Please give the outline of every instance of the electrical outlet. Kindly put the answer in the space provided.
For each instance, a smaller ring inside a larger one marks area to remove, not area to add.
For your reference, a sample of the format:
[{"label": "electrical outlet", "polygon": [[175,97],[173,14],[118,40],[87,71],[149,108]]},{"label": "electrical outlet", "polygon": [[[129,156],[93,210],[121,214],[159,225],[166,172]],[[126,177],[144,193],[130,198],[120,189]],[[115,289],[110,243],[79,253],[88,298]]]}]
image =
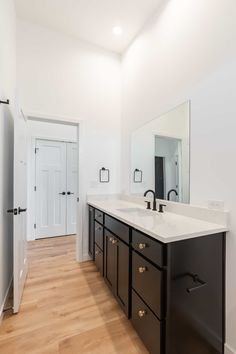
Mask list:
[{"label": "electrical outlet", "polygon": [[208,200],[207,205],[209,209],[220,210],[222,210],[220,211],[224,210],[224,201],[218,200]]}]

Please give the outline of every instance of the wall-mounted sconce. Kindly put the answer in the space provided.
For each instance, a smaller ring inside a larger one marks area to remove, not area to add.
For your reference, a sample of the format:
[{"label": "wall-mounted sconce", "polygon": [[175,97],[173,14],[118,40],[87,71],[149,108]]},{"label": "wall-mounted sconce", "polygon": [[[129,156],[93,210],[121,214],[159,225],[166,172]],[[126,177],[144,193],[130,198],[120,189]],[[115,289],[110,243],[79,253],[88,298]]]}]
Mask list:
[{"label": "wall-mounted sconce", "polygon": [[99,179],[100,183],[109,183],[110,181],[110,170],[104,167],[102,167],[99,171]]},{"label": "wall-mounted sconce", "polygon": [[136,168],[134,171],[134,174],[133,179],[134,183],[142,183],[143,172],[139,169]]}]

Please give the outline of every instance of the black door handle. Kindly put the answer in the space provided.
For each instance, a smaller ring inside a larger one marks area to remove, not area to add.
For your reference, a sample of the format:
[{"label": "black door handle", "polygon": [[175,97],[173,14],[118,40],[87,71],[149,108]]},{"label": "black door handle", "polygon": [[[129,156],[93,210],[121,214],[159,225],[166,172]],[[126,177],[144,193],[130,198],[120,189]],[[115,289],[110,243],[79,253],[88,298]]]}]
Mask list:
[{"label": "black door handle", "polygon": [[58,193],[61,195],[66,195],[66,192],[61,192],[63,193]]},{"label": "black door handle", "polygon": [[73,195],[75,193],[73,193],[69,191],[68,193],[67,191],[67,195]]},{"label": "black door handle", "polygon": [[18,214],[23,213],[21,212],[26,212],[27,210],[27,208],[23,208],[23,209],[19,207],[18,210]]},{"label": "black door handle", "polygon": [[7,210],[7,213],[13,213],[15,215],[19,214],[18,213],[18,212],[17,208],[13,208],[15,209],[11,209]]}]

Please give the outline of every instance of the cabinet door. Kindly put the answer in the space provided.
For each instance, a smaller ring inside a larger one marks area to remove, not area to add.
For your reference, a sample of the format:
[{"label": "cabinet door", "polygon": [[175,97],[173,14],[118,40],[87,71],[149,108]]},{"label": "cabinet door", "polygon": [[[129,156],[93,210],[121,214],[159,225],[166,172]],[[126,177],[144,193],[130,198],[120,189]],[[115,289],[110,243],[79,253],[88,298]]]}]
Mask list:
[{"label": "cabinet door", "polygon": [[116,244],[117,240],[116,237],[106,230],[105,233],[105,255],[104,253],[105,259],[105,265],[104,274],[106,282],[113,292],[115,295],[116,283],[116,263],[117,265],[116,256]]},{"label": "cabinet door", "polygon": [[89,207],[89,233],[88,252],[92,259],[94,260],[94,208],[90,206]]},{"label": "cabinet door", "polygon": [[120,304],[127,316],[128,318],[129,316],[129,248],[126,244],[121,241],[117,240],[116,247],[116,257],[117,263],[116,272],[116,295],[118,300]]},{"label": "cabinet door", "polygon": [[105,272],[104,270],[106,282],[114,294],[125,313],[129,318],[129,247],[123,242],[106,230],[105,233]]},{"label": "cabinet door", "polygon": [[99,247],[95,244],[95,264],[99,272],[100,272],[101,276],[103,276],[103,253]]}]

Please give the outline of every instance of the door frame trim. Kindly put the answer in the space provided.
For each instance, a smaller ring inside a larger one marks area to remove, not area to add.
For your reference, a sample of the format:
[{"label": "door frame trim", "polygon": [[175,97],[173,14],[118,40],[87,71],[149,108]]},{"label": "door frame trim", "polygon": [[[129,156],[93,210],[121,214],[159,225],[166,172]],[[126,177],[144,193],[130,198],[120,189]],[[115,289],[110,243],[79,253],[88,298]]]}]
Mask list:
[{"label": "door frame trim", "polygon": [[[77,156],[78,160],[78,169],[77,192],[77,197],[79,198],[79,202],[77,204],[77,224],[76,247],[76,261],[81,262],[90,259],[88,252],[84,252],[84,246],[86,245],[85,238],[87,234],[87,230],[85,226],[86,220],[86,192],[84,186],[85,184],[83,176],[83,173],[86,160],[84,155],[85,135],[84,121],[78,118],[66,116],[49,115],[35,112],[25,112],[25,114],[29,120],[34,120],[43,122],[56,123],[68,125],[72,125],[77,127],[77,141],[66,140],[66,139],[60,141],[72,142],[76,142],[78,147],[78,152]],[[32,140],[31,143],[31,154],[30,158],[32,158],[32,153],[35,161],[35,153],[34,151],[36,139],[50,140],[59,141],[58,139],[52,139],[48,137],[46,139],[39,136],[35,136],[31,139],[34,140],[34,145]]]}]

